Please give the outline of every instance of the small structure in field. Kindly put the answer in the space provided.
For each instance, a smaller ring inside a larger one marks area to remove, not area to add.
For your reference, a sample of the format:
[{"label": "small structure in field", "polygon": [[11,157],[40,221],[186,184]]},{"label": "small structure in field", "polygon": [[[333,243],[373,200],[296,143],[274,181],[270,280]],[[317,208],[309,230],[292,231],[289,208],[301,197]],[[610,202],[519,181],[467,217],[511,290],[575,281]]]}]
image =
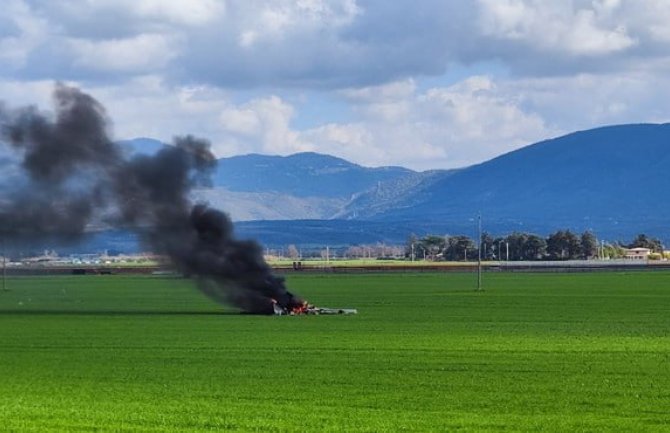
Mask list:
[{"label": "small structure in field", "polygon": [[648,248],[637,247],[639,248],[633,248],[625,250],[625,258],[633,260],[648,260],[651,252],[652,251]]}]

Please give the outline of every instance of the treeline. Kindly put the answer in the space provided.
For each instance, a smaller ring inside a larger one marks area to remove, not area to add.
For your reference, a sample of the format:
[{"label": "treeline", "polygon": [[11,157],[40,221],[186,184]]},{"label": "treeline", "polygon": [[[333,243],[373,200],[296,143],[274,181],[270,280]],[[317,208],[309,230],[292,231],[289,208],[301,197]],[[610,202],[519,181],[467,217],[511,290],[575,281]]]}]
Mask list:
[{"label": "treeline", "polygon": [[[659,240],[643,234],[638,235],[632,242],[599,243],[595,235],[588,231],[581,234],[574,233],[569,230],[560,230],[545,237],[533,234],[516,232],[503,237],[494,237],[485,232],[481,239],[481,256],[483,260],[509,260],[513,261],[526,260],[568,260],[602,258],[620,258],[625,256],[625,250],[629,248],[648,248],[659,256],[663,253],[663,246]],[[422,238],[410,237],[405,247],[405,259],[417,259],[453,261],[465,261],[477,259],[479,251],[475,241],[467,236],[444,236],[430,235]]]}]

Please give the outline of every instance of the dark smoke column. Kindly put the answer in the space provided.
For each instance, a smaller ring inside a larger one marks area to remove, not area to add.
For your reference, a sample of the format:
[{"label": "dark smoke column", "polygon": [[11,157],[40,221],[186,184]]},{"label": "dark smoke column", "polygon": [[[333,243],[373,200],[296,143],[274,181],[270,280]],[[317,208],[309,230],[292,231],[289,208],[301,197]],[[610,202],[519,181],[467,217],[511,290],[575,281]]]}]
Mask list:
[{"label": "dark smoke column", "polygon": [[183,271],[199,276],[199,288],[215,299],[231,303],[246,311],[267,314],[273,314],[273,300],[285,309],[290,310],[303,304],[302,300],[287,291],[281,278],[274,275],[262,256],[262,248],[255,241],[242,241],[234,239],[232,232],[232,223],[223,212],[198,204],[192,208],[189,224],[196,232],[187,249],[175,244],[169,254]]},{"label": "dark smoke column", "polygon": [[46,239],[76,240],[94,217],[95,211],[106,205],[106,187],[110,184],[107,174],[109,168],[121,164],[121,151],[109,138],[107,132],[108,122],[104,108],[91,97],[74,88],[57,85],[53,93],[55,113],[48,117],[32,106],[16,110],[4,109],[0,102],[0,148],[6,156],[2,167],[3,177],[0,182],[0,224],[4,241],[26,245]]},{"label": "dark smoke column", "polygon": [[144,228],[141,232],[144,239],[154,251],[167,255],[178,269],[185,274],[194,277],[200,290],[217,301],[234,305],[247,312],[266,314],[273,314],[273,300],[288,310],[302,304],[302,300],[288,292],[282,280],[274,275],[262,256],[262,249],[256,242],[236,240],[233,234],[233,224],[225,213],[202,204],[193,206],[188,199],[188,192],[195,186],[207,181],[207,174],[217,163],[210,151],[208,142],[188,136],[175,139],[175,145],[163,149],[154,156],[140,156],[123,165],[116,174],[115,186],[123,225]]},{"label": "dark smoke column", "polygon": [[0,141],[8,143],[16,163],[12,189],[0,197],[0,226],[5,230],[2,237],[21,242],[36,241],[45,239],[71,241],[80,237],[92,222],[103,222],[113,227],[135,230],[154,252],[167,255],[178,269],[196,279],[198,287],[216,301],[229,303],[251,313],[272,314],[274,301],[288,310],[303,302],[286,290],[283,280],[273,275],[263,258],[261,248],[256,242],[236,240],[233,234],[232,223],[224,213],[201,204],[193,206],[188,197],[192,187],[208,183],[208,174],[216,165],[209,142],[189,136],[175,138],[173,146],[167,146],[153,156],[138,156],[127,160],[118,145],[109,137],[107,116],[103,106],[93,98],[77,89],[58,84],[54,92],[55,112],[53,116],[41,113],[32,107],[15,110],[0,109]]}]

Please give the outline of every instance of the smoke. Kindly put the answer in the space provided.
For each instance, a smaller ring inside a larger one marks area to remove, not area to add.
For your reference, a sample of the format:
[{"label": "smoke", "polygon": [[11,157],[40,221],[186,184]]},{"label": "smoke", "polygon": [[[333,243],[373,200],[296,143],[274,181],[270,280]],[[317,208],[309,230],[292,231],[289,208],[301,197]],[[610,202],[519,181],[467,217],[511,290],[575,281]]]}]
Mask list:
[{"label": "smoke", "polygon": [[69,242],[79,239],[93,223],[134,230],[153,252],[166,255],[180,271],[195,278],[198,286],[205,294],[219,302],[230,303],[247,312],[273,313],[273,300],[288,310],[303,301],[287,291],[282,279],[274,276],[263,258],[261,248],[256,242],[236,240],[232,223],[224,213],[202,204],[193,205],[188,198],[191,188],[209,183],[209,174],[216,164],[208,141],[189,136],[175,138],[172,146],[166,146],[153,156],[141,155],[126,159],[121,149],[110,137],[110,121],[103,106],[92,97],[73,87],[57,84],[53,95],[55,111],[51,116],[32,107],[13,109],[0,105],[0,148],[0,165],[6,174],[0,197],[0,233],[4,241],[23,243],[48,239]]}]

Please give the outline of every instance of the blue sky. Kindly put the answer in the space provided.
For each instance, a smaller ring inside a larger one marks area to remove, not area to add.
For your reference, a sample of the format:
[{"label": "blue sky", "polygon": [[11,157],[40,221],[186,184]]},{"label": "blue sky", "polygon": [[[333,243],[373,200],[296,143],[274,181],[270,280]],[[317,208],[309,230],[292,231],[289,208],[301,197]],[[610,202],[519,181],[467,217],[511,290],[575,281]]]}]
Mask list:
[{"label": "blue sky", "polygon": [[404,165],[415,169],[450,168],[473,164],[545,138],[607,124],[668,121],[670,105],[670,2],[663,0],[479,0],[465,1],[433,0],[189,0],[64,0],[53,3],[35,0],[6,0],[0,13],[0,100],[12,107],[34,104],[47,111],[56,79],[79,86],[106,105],[118,139],[146,136],[169,141],[173,135],[192,134],[210,139],[217,156],[251,153],[285,154],[309,150],[332,154],[365,165]]}]

